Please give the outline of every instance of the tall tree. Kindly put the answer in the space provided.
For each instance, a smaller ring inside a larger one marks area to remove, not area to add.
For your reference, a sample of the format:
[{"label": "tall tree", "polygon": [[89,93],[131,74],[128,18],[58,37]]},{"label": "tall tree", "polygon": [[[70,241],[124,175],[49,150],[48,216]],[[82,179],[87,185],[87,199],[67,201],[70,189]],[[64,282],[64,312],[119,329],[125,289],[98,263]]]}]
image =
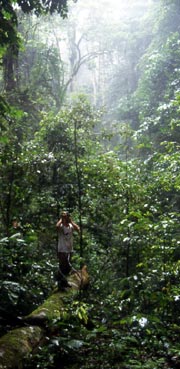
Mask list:
[{"label": "tall tree", "polygon": [[68,11],[67,0],[53,0],[50,2],[46,0],[39,1],[39,0],[34,1],[34,0],[27,1],[17,0],[12,1],[10,0],[5,1],[1,0],[0,5],[1,34],[1,45],[5,48],[3,60],[4,80],[4,86],[6,91],[10,92],[16,87],[17,83],[17,78],[16,71],[18,63],[18,55],[20,40],[18,36],[17,30],[18,22],[17,9],[20,8],[24,13],[28,13],[33,12],[38,16],[49,13],[52,14],[56,12],[62,16],[62,17],[66,17]]}]

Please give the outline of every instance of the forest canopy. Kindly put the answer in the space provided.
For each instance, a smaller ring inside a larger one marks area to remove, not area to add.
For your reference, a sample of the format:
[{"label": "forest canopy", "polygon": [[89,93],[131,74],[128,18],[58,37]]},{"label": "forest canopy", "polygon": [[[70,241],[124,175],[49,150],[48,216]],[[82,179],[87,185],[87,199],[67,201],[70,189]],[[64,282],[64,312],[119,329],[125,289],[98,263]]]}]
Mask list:
[{"label": "forest canopy", "polygon": [[0,331],[2,336],[20,323],[20,319],[30,313],[48,297],[56,286],[55,275],[58,267],[56,223],[62,210],[68,210],[81,229],[80,235],[74,235],[73,267],[78,270],[86,263],[90,277],[90,286],[87,291],[67,301],[69,321],[55,321],[59,328],[47,338],[46,348],[39,347],[34,357],[25,359],[24,369],[39,368],[59,368],[59,362],[63,368],[138,369],[176,369],[180,362],[180,349],[179,338],[180,286],[179,192],[180,188],[179,166],[180,162],[179,148],[180,78],[180,1],[157,0],[101,1],[32,0],[26,1],[0,0],[0,210]]}]

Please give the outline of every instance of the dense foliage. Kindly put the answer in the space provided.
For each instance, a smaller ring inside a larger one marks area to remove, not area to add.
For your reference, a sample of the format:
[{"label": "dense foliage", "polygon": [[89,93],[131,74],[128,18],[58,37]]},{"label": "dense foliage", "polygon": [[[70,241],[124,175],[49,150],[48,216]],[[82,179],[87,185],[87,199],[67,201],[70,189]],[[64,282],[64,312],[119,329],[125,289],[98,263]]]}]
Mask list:
[{"label": "dense foliage", "polygon": [[[147,31],[142,36],[142,29],[136,24],[127,53],[123,54],[123,62],[113,70],[115,83],[110,84],[114,98],[111,113],[100,107],[99,98],[95,107],[84,94],[73,97],[68,92],[69,80],[65,82],[66,68],[59,55],[59,49],[48,45],[32,30],[38,26],[30,14],[26,19],[12,8],[12,1],[2,1],[0,16],[3,20],[0,56],[2,60],[0,112],[0,151],[0,209],[0,291],[1,335],[19,323],[21,317],[31,311],[45,299],[55,286],[54,275],[57,269],[56,248],[57,238],[55,226],[61,209],[68,209],[72,214],[74,220],[81,225],[81,238],[75,237],[74,267],[79,269],[86,262],[91,279],[89,290],[75,298],[67,299],[67,312],[72,317],[68,320],[55,322],[60,327],[48,340],[45,348],[39,348],[34,356],[24,364],[24,368],[59,368],[59,363],[65,368],[137,369],[141,368],[154,369],[176,369],[180,362],[179,330],[180,292],[179,284],[180,262],[179,224],[179,191],[180,187],[179,166],[179,122],[180,102],[179,81],[180,39],[179,28],[180,10],[178,1],[165,1],[155,1],[154,13],[146,14]],[[16,1],[26,13],[33,9],[38,16],[45,11],[61,13],[61,6],[68,4],[61,1]],[[111,46],[110,55],[116,38],[121,46],[126,36],[124,23],[123,31],[109,37]],[[15,29],[21,16],[20,37]],[[16,38],[18,49],[11,51]],[[124,60],[129,63],[122,74]],[[129,88],[125,89],[127,72]],[[118,120],[115,125],[112,121],[114,116]],[[42,18],[41,25],[46,30]]]}]

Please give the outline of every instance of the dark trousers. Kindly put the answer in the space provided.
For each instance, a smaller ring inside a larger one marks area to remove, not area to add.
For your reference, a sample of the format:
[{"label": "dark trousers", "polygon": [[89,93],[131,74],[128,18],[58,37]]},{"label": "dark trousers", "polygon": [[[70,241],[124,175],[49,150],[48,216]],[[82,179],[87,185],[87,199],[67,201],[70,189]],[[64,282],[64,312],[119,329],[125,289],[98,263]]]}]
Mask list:
[{"label": "dark trousers", "polygon": [[66,278],[67,274],[68,275],[72,268],[70,260],[71,260],[71,253],[58,252],[59,266],[58,271],[56,277],[57,282],[58,280],[58,288],[64,290],[64,288],[68,287],[72,287],[71,286]]},{"label": "dark trousers", "polygon": [[62,274],[64,275],[68,275],[72,267],[71,264],[71,253],[58,252],[59,264],[59,268]]}]

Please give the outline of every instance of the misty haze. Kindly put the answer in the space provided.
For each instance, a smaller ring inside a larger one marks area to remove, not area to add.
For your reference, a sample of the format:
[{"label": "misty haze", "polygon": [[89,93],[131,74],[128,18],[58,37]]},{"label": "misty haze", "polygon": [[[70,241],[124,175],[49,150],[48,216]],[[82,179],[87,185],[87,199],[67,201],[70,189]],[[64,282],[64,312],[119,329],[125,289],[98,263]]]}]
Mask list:
[{"label": "misty haze", "polygon": [[179,153],[180,75],[180,0],[0,0],[0,286],[0,369],[177,369],[180,365],[180,242],[179,223],[180,157]]}]

